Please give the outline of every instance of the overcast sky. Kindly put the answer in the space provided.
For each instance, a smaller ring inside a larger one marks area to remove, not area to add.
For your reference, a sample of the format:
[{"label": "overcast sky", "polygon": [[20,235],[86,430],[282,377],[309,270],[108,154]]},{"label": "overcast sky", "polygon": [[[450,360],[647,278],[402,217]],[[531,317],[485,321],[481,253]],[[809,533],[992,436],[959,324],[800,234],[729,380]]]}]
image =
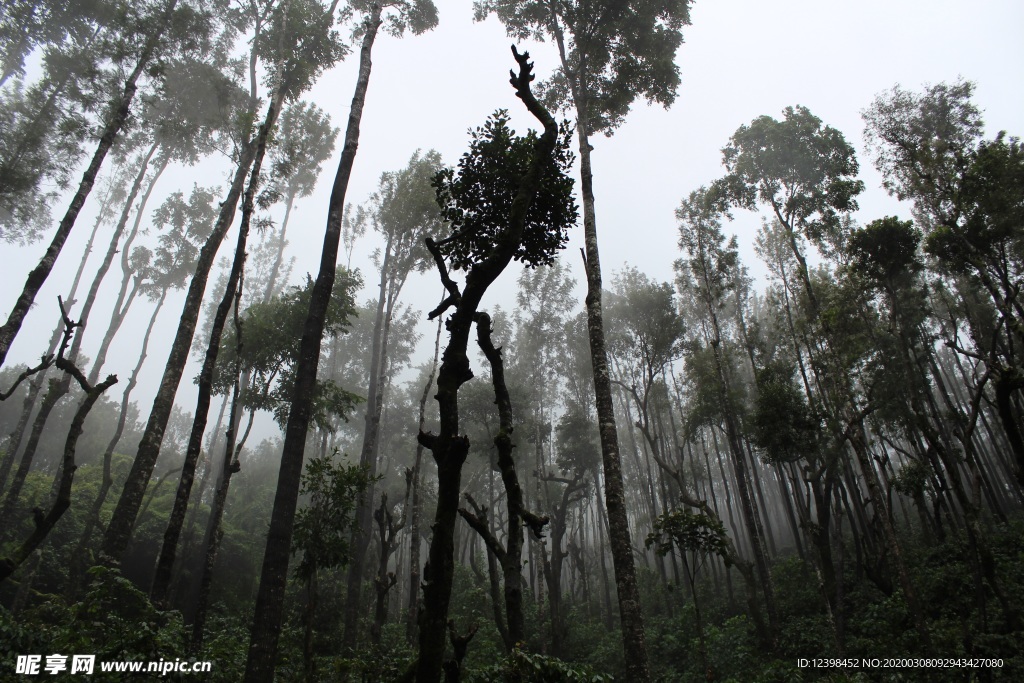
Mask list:
[{"label": "overcast sky", "polygon": [[[678,256],[674,209],[689,192],[723,174],[720,150],[737,127],[764,113],[779,118],[783,107],[800,104],[837,129],[857,148],[866,189],[857,218],[863,223],[891,213],[909,219],[909,211],[887,196],[863,146],[861,113],[876,95],[898,83],[909,90],[962,77],[976,82],[975,103],[982,109],[988,137],[1003,129],[1012,135],[1024,135],[1024,4],[1018,0],[860,0],[856,2],[827,2],[820,0],[708,0],[695,3],[677,60],[683,80],[675,104],[668,110],[639,103],[613,138],[595,138],[593,158],[598,229],[606,281],[627,262],[659,280],[671,280],[673,260]],[[416,149],[436,149],[452,165],[467,146],[467,129],[480,125],[494,109],[509,108],[517,131],[535,126],[508,85],[508,70],[514,65],[503,27],[493,18],[474,24],[470,2],[439,0],[440,26],[429,34],[396,39],[382,34],[377,40],[357,159],[347,201],[360,204],[374,190],[381,173],[402,168]],[[91,227],[95,195],[88,203],[8,357],[12,363],[34,361],[42,351],[56,318],[54,297],[67,289]],[[325,167],[316,192],[298,205],[289,228],[290,252],[297,260],[292,279],[317,270],[328,199],[339,150]],[[307,98],[316,101],[343,130],[354,85],[357,54],[323,76]],[[48,238],[26,249],[0,244],[0,309],[6,318],[29,270],[45,249]],[[145,418],[170,345],[183,296],[168,300],[136,398]],[[195,169],[173,169],[164,175],[150,208],[175,189],[187,192],[193,183],[223,185],[228,165],[210,161]],[[106,370],[128,378],[149,312],[139,304],[114,347]],[[758,216],[740,212],[726,230],[739,236],[744,260],[755,275],[762,272],[749,246],[760,223]],[[98,306],[84,351],[94,354],[119,278],[115,266],[103,291],[109,303]],[[441,291],[433,272],[408,284],[407,299],[427,311]],[[483,305],[512,307],[516,270],[508,271]],[[558,60],[550,44],[523,44],[531,53],[541,79]],[[355,246],[354,262],[373,283],[369,254],[379,245],[369,235]],[[565,256],[582,284],[582,226],[574,231]],[[178,400],[191,413],[191,378],[198,370],[188,369]],[[423,335],[433,339],[424,315]]]}]

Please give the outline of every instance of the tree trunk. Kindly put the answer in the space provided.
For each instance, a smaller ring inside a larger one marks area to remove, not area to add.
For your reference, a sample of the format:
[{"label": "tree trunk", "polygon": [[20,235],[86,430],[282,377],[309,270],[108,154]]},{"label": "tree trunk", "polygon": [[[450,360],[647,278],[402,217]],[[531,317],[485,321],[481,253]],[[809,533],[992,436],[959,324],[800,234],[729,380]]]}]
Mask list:
[{"label": "tree trunk", "polygon": [[220,542],[223,536],[221,524],[232,475],[240,469],[238,458],[240,449],[236,444],[236,436],[240,421],[240,397],[239,368],[242,343],[242,330],[238,317],[240,293],[236,292],[234,315],[235,319],[236,361],[227,432],[225,436],[224,452],[202,546],[203,550],[203,562],[194,600],[190,602],[191,613],[186,613],[186,622],[192,621],[190,648],[191,653],[199,652],[203,642],[206,617],[213,575]]},{"label": "tree trunk", "polygon": [[166,298],[167,290],[164,290],[152,314],[145,333],[139,358],[123,393],[117,425],[103,455],[103,474],[101,486],[86,519],[86,523],[70,562],[68,584],[65,593],[69,602],[75,601],[79,585],[88,560],[87,555],[91,546],[92,534],[96,527],[101,526],[100,513],[113,482],[111,468],[113,453],[119,442],[126,424],[130,396],[137,383],[139,373],[147,357],[148,344],[158,315]]},{"label": "tree trunk", "polygon": [[377,443],[383,402],[382,389],[383,372],[386,354],[386,341],[383,336],[385,317],[393,312],[386,305],[386,294],[387,276],[392,254],[392,240],[389,236],[382,259],[378,292],[377,309],[374,322],[367,394],[366,411],[364,417],[364,430],[359,462],[360,466],[367,468],[372,481],[357,502],[356,521],[350,545],[352,549],[348,572],[342,645],[351,650],[356,649],[358,620],[364,569],[364,561],[372,531],[372,516],[371,511],[374,489],[372,478],[376,475]]},{"label": "tree trunk", "polygon": [[320,267],[310,298],[310,306],[303,332],[292,403],[287,424],[277,488],[269,529],[252,627],[245,676],[246,683],[268,682],[273,679],[277,645],[283,621],[283,606],[294,519],[311,410],[311,400],[316,381],[326,314],[334,283],[346,191],[358,147],[359,128],[371,70],[372,47],[381,23],[381,4],[373,3],[365,23],[360,55],[359,74],[351,105],[345,140],[330,200]]},{"label": "tree trunk", "polygon": [[[137,293],[139,281],[132,273],[129,261],[129,250],[139,231],[145,208],[158,180],[169,164],[169,157],[163,156],[160,161],[141,198],[132,229],[121,248],[121,258],[122,280],[108,325],[88,376],[91,382],[95,382],[105,363],[108,350],[116,334],[124,321]],[[128,288],[133,279],[135,283],[130,295]]]},{"label": "tree trunk", "polygon": [[526,173],[521,177],[505,228],[496,237],[492,250],[480,261],[469,268],[463,293],[450,278],[441,252],[433,240],[427,239],[427,246],[433,255],[449,297],[431,313],[431,318],[441,315],[453,305],[456,311],[448,318],[449,341],[439,373],[437,398],[440,415],[439,434],[419,432],[418,440],[431,451],[438,467],[438,498],[427,567],[424,571],[423,608],[419,616],[419,658],[415,666],[417,683],[436,683],[440,681],[444,662],[445,636],[454,572],[454,541],[462,468],[469,449],[469,440],[459,433],[458,389],[472,377],[467,352],[468,338],[481,299],[487,289],[507,266],[521,241],[525,228],[527,212],[540,185],[540,165],[543,159],[550,158],[555,148],[558,130],[553,118],[537,101],[529,90],[529,84],[533,77],[527,54],[520,54],[513,49],[520,71],[511,78],[517,94],[533,115],[544,124],[544,131],[535,144],[533,157]]},{"label": "tree trunk", "polygon": [[214,228],[200,252],[168,359],[139,448],[104,538],[103,553],[114,563],[119,562],[128,545],[144,492],[147,486],[157,459],[178,386],[188,358],[208,278],[221,243],[233,220],[246,176],[256,154],[256,145],[254,141],[244,146],[229,190]]},{"label": "tree trunk", "polygon": [[66,373],[74,375],[85,393],[85,397],[73,417],[65,443],[56,497],[46,515],[40,514],[36,520],[35,527],[27,539],[10,556],[0,559],[0,583],[9,577],[43,542],[71,503],[71,490],[76,469],[75,454],[78,439],[82,433],[85,419],[92,408],[105,390],[117,382],[116,376],[110,375],[100,384],[93,386],[88,384],[85,377],[75,365],[59,356],[56,362],[57,367]]},{"label": "tree trunk", "polygon": [[[47,368],[33,376],[23,406],[21,414],[14,430],[11,434],[6,451],[0,464],[0,492],[4,491],[11,468],[14,463],[48,370]],[[107,213],[112,192],[108,192],[102,203],[88,240],[68,294],[65,298],[65,306],[72,307],[76,302],[75,297],[99,228]],[[62,321],[54,329],[45,355],[51,356],[55,354],[64,328]]]},{"label": "tree trunk", "polygon": [[[422,456],[424,448],[422,444],[417,442],[412,481],[412,504],[410,528],[410,561],[409,598],[407,611],[406,638],[411,645],[416,639],[417,631],[420,581],[420,548],[421,544],[420,531],[420,484],[422,477]],[[442,318],[438,316],[438,325],[435,340],[434,356],[430,374],[422,392],[419,404],[418,432],[423,432],[425,427],[425,410],[431,387],[433,386],[438,366],[440,337],[442,326]]]},{"label": "tree trunk", "polygon": [[90,192],[105,158],[126,121],[137,89],[137,81],[148,65],[155,52],[163,32],[170,22],[177,0],[168,0],[162,24],[149,38],[134,68],[126,82],[121,97],[113,108],[104,128],[91,161],[83,175],[79,186],[50,244],[40,262],[28,275],[25,286],[5,324],[0,329],[0,367],[2,367],[8,351],[39,291],[51,272],[63,246]]},{"label": "tree trunk", "polygon": [[[622,633],[627,675],[630,681],[643,682],[650,680],[645,634],[625,502],[625,496],[604,333],[602,306],[602,280],[597,235],[590,150],[588,104],[580,99],[581,93],[574,92],[577,114],[577,133],[579,140],[581,186],[584,220],[585,257],[588,289],[585,300],[586,304],[596,403],[600,436],[611,549],[622,624]],[[560,46],[563,71],[570,74],[564,49]]]},{"label": "tree trunk", "polygon": [[275,124],[283,97],[283,87],[279,86],[272,99],[256,140],[256,151],[243,201],[241,222],[234,257],[225,291],[214,317],[204,363],[199,376],[197,403],[183,467],[170,517],[157,563],[150,594],[153,604],[165,607],[179,540],[187,509],[196,467],[200,454],[212,396],[212,383],[222,335],[236,292],[240,286],[246,255],[247,241],[262,164],[271,130]]}]

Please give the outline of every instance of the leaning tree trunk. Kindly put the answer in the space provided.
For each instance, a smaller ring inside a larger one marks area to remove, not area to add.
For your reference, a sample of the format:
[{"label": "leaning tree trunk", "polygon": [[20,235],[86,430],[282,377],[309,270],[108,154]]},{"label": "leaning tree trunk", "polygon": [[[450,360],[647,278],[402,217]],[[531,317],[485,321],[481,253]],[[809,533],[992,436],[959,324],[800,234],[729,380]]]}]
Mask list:
[{"label": "leaning tree trunk", "polygon": [[[8,475],[16,457],[47,373],[46,369],[33,376],[15,430],[11,433],[6,452],[0,464],[0,493],[5,489]],[[98,231],[101,224],[106,217],[112,191],[108,192],[102,203],[69,291],[65,299],[65,305],[70,307],[76,303],[75,297]],[[45,356],[51,356],[56,353],[63,329],[62,322],[54,328]]]},{"label": "leaning tree trunk", "polygon": [[309,311],[305,322],[295,376],[295,383],[283,447],[277,489],[271,517],[253,621],[245,675],[245,683],[270,682],[274,676],[274,662],[283,619],[284,598],[295,512],[299,492],[305,445],[311,414],[311,400],[315,388],[326,314],[334,283],[346,193],[358,146],[359,130],[370,75],[372,47],[381,23],[382,5],[373,2],[366,23],[360,54],[359,74],[351,105],[345,140],[329,204],[320,268],[311,293]]},{"label": "leaning tree trunk", "polygon": [[165,369],[139,448],[104,538],[103,553],[114,563],[118,563],[127,547],[143,496],[159,454],[164,432],[170,416],[176,392],[188,358],[208,278],[220,245],[233,220],[248,170],[254,160],[257,146],[253,140],[244,146],[230,187],[213,230],[200,252]]},{"label": "leaning tree trunk", "polygon": [[[73,339],[68,357],[72,363],[76,363],[90,315],[97,298],[99,289],[118,250],[118,242],[128,221],[132,204],[140,189],[151,158],[157,147],[155,142],[144,157],[124,204],[123,210],[103,259],[95,274],[84,302],[78,324],[79,328]],[[71,388],[71,374],[65,373],[58,381],[51,381],[37,414],[19,466],[12,481],[0,515],[10,523],[17,500],[36,453],[40,439],[44,431],[51,412]],[[88,385],[96,384],[97,376],[89,375]]]},{"label": "leaning tree trunk", "polygon": [[236,349],[230,412],[228,418],[228,429],[225,437],[224,454],[202,544],[203,556],[200,578],[193,601],[190,605],[191,612],[186,612],[186,623],[192,621],[192,632],[190,642],[190,652],[195,653],[201,649],[204,637],[205,623],[214,568],[222,535],[221,524],[232,475],[240,469],[238,458],[240,446],[236,444],[241,408],[241,387],[239,379],[243,339],[242,326],[239,316],[240,293],[236,291],[234,314]]},{"label": "leaning tree trunk", "polygon": [[[91,382],[95,382],[99,375],[114,337],[119,330],[137,296],[141,281],[138,273],[133,273],[130,261],[130,247],[139,233],[144,211],[159,179],[171,161],[168,155],[163,155],[158,164],[139,202],[133,226],[127,237],[121,250],[121,260],[122,279],[109,321],[101,343],[97,351],[88,377]],[[131,282],[132,290],[128,289]]]},{"label": "leaning tree trunk", "polygon": [[275,124],[284,94],[284,87],[279,85],[268,107],[265,119],[257,136],[255,158],[252,165],[249,182],[243,199],[242,216],[234,257],[225,291],[214,317],[204,363],[199,376],[197,403],[181,476],[154,575],[150,596],[155,604],[163,606],[166,601],[180,537],[186,514],[196,467],[202,447],[202,440],[206,427],[212,395],[213,376],[220,347],[221,336],[241,281],[246,254],[247,241],[262,164],[270,133]]},{"label": "leaning tree trunk", "polygon": [[90,163],[83,175],[79,186],[50,244],[41,260],[29,274],[22,291],[7,321],[0,329],[0,367],[2,367],[8,351],[39,291],[51,272],[64,245],[91,190],[105,158],[129,116],[130,108],[136,92],[138,79],[148,66],[156,51],[164,30],[170,23],[177,0],[168,0],[161,25],[149,37],[132,72],[126,82],[120,98],[113,107]]}]

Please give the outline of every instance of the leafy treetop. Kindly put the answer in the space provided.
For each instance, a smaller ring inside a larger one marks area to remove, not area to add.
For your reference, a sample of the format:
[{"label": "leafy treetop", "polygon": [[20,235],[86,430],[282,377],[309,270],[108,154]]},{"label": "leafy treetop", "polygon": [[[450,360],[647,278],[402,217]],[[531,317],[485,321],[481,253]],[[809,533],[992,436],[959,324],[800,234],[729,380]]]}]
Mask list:
[{"label": "leafy treetop", "polygon": [[715,184],[715,190],[725,193],[731,204],[753,210],[758,203],[767,204],[787,230],[802,233],[820,248],[842,225],[842,215],[858,208],[854,197],[865,189],[863,182],[855,178],[859,168],[854,149],[837,129],[825,125],[804,106],[786,107],[782,122],[766,115],[738,128],[722,152],[728,175]]},{"label": "leafy treetop", "polygon": [[[499,110],[492,115],[483,126],[471,131],[470,150],[463,155],[458,164],[458,170],[447,168],[439,171],[432,181],[443,217],[452,226],[453,234],[437,244],[449,255],[453,268],[467,270],[491,251],[495,240],[506,224],[522,177],[529,167],[537,138],[536,132],[531,130],[526,136],[518,136],[508,125],[508,110]],[[539,189],[528,211],[523,237],[512,258],[531,267],[551,264],[568,239],[567,229],[576,223],[578,212],[572,193],[573,181],[567,174],[573,162],[573,156],[569,149],[571,128],[563,122],[552,158],[544,160]]]}]

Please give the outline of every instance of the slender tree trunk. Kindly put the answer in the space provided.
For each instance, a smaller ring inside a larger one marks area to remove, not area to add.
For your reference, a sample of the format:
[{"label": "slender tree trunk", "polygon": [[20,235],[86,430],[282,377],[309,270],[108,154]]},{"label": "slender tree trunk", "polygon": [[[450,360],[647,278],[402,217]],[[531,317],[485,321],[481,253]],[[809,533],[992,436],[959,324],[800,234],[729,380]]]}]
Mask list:
[{"label": "slender tree trunk", "polygon": [[[122,325],[135,298],[139,282],[138,274],[133,274],[129,259],[129,249],[139,232],[145,208],[159,179],[169,164],[169,157],[163,155],[139,203],[132,229],[121,248],[121,258],[122,280],[108,325],[89,374],[89,379],[93,382],[97,379],[106,361],[107,354],[114,337]],[[129,295],[129,284],[134,281],[135,286]]]},{"label": "slender tree trunk", "polygon": [[287,200],[285,214],[282,220],[280,232],[278,239],[278,247],[272,267],[263,296],[263,303],[269,302],[274,295],[279,290],[277,282],[282,264],[285,247],[287,243],[286,236],[289,221],[295,198],[294,195],[290,195],[285,199]]},{"label": "slender tree trunk", "polygon": [[93,531],[101,524],[100,513],[113,482],[111,467],[113,454],[122,436],[127,419],[130,396],[137,383],[139,373],[147,357],[148,345],[155,322],[166,298],[167,290],[164,290],[150,318],[143,340],[140,356],[124,390],[115,431],[108,444],[103,455],[103,475],[100,488],[86,519],[86,523],[70,562],[68,585],[65,592],[69,602],[75,600],[87,560],[87,554],[90,549]]},{"label": "slender tree trunk", "polygon": [[[385,318],[392,310],[386,310],[386,289],[391,258],[393,239],[389,237],[383,256],[381,265],[377,306],[373,330],[369,376],[363,438],[360,455],[360,466],[367,468],[371,478],[376,474],[377,444],[383,401],[382,390],[383,370],[386,354],[386,341],[383,337]],[[354,651],[357,641],[357,629],[364,569],[364,561],[372,531],[372,516],[371,511],[374,489],[372,481],[357,503],[356,522],[352,535],[344,616],[343,646]]]},{"label": "slender tree trunk", "polygon": [[357,151],[360,125],[371,69],[372,47],[381,23],[382,5],[374,2],[365,23],[360,55],[359,74],[351,105],[345,140],[330,200],[320,267],[311,293],[309,310],[303,332],[292,403],[287,425],[277,486],[253,620],[245,676],[246,683],[270,682],[274,675],[274,662],[283,619],[283,607],[293,526],[311,409],[311,398],[315,386],[326,313],[334,283],[346,191]]},{"label": "slender tree trunk", "polygon": [[240,288],[246,253],[247,240],[253,211],[255,194],[259,184],[262,164],[271,130],[275,124],[283,97],[283,87],[279,86],[274,94],[257,137],[255,158],[252,165],[249,182],[243,199],[242,216],[234,257],[224,294],[213,319],[208,347],[199,377],[197,403],[181,476],[157,563],[150,594],[155,605],[163,606],[166,601],[181,532],[184,522],[196,467],[201,450],[212,396],[212,383],[222,335],[236,292]]},{"label": "slender tree trunk", "polygon": [[[31,381],[16,428],[11,434],[6,451],[0,464],[0,492],[4,491],[11,468],[15,461],[43,384],[48,373],[48,369],[35,374]],[[77,303],[75,297],[99,228],[107,214],[113,192],[109,190],[102,203],[68,293],[65,299],[65,306],[72,307]],[[64,328],[62,321],[54,329],[45,355],[51,356],[55,354]],[[95,384],[95,377],[91,380]]]},{"label": "slender tree trunk", "polygon": [[148,66],[157,48],[164,30],[169,24],[178,0],[167,0],[163,22],[150,36],[133,70],[126,81],[121,97],[113,107],[90,163],[83,175],[78,188],[50,244],[40,262],[28,275],[25,286],[5,324],[0,329],[0,367],[2,367],[8,351],[39,291],[51,272],[62,249],[91,190],[105,158],[126,121],[137,89],[137,81]]},{"label": "slender tree trunk", "polygon": [[205,623],[216,560],[223,533],[221,524],[232,475],[240,470],[238,457],[240,449],[236,444],[236,436],[240,421],[240,402],[241,388],[239,380],[241,351],[243,341],[239,310],[240,292],[236,291],[234,313],[236,352],[233,373],[234,378],[228,424],[220,470],[203,541],[203,562],[194,600],[190,603],[191,613],[186,613],[186,622],[192,621],[192,631],[189,650],[194,653],[200,650],[204,639]]},{"label": "slender tree trunk", "polygon": [[257,146],[253,140],[245,145],[227,196],[221,206],[220,214],[213,230],[200,252],[168,359],[139,448],[104,538],[103,552],[112,562],[119,562],[128,545],[139,507],[157,459],[178,386],[188,358],[208,278],[221,243],[233,220],[247,173],[255,157]]},{"label": "slender tree trunk", "polygon": [[[645,634],[625,502],[625,496],[604,333],[602,306],[602,280],[597,235],[589,136],[588,104],[580,99],[581,93],[573,92],[577,115],[577,133],[579,140],[581,191],[583,203],[585,251],[587,282],[586,307],[600,437],[611,548],[622,624],[622,634],[628,679],[640,683],[650,680]],[[562,68],[567,73],[571,73],[563,46],[559,40]]]}]

